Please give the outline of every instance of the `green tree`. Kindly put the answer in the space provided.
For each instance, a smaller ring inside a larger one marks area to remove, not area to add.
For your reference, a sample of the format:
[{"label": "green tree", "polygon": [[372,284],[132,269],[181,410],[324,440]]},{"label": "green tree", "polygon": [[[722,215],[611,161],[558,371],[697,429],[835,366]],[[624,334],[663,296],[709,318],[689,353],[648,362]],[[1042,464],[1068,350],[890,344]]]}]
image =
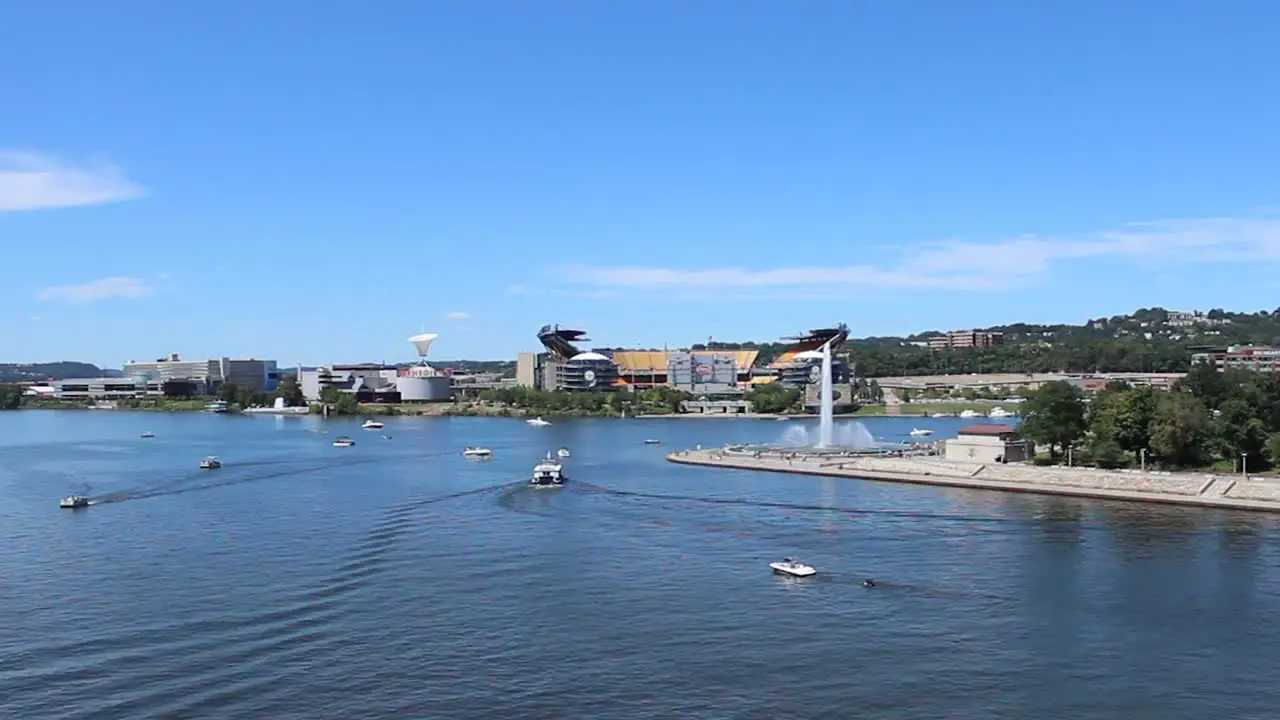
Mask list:
[{"label": "green tree", "polygon": [[1021,428],[1022,434],[1036,443],[1046,445],[1050,448],[1051,455],[1056,457],[1059,451],[1077,444],[1084,435],[1087,428],[1085,405],[1082,390],[1064,381],[1054,381],[1046,384],[1031,394],[1023,404],[1024,420]]},{"label": "green tree", "polygon": [[1155,455],[1165,464],[1182,467],[1200,465],[1205,458],[1210,438],[1210,416],[1201,401],[1191,394],[1183,392],[1170,392],[1159,398],[1157,410],[1150,426],[1150,446]]},{"label": "green tree", "polygon": [[1267,441],[1264,450],[1264,454],[1268,462],[1274,467],[1280,466],[1280,432],[1272,434]]},{"label": "green tree", "polygon": [[292,376],[287,376],[281,379],[274,396],[284,399],[286,406],[302,406],[306,404],[306,400],[296,377]]},{"label": "green tree", "polygon": [[220,400],[230,403],[236,402],[239,389],[234,383],[228,382],[224,382],[219,385],[216,396]]},{"label": "green tree", "polygon": [[758,413],[782,413],[790,411],[798,407],[802,400],[803,394],[800,390],[784,386],[777,383],[768,383],[753,388],[744,394],[744,399],[751,403],[752,411]]},{"label": "green tree", "polygon": [[22,387],[17,385],[4,384],[0,386],[0,410],[18,409],[21,405],[23,396],[23,391]]}]

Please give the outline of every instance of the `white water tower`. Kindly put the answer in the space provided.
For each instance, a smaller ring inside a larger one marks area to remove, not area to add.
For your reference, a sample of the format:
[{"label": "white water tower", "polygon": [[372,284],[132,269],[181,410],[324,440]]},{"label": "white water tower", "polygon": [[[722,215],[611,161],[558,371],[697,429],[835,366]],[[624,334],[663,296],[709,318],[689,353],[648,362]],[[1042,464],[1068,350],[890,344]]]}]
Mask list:
[{"label": "white water tower", "polygon": [[425,364],[431,345],[438,336],[438,334],[432,333],[424,333],[413,336],[408,339],[414,346],[423,364]]},{"label": "white water tower", "polygon": [[452,397],[451,380],[448,376],[439,373],[427,364],[426,360],[433,342],[439,337],[436,333],[424,333],[413,336],[408,339],[414,346],[420,360],[419,364],[401,372],[396,379],[396,386],[403,402],[416,402],[447,401]]}]

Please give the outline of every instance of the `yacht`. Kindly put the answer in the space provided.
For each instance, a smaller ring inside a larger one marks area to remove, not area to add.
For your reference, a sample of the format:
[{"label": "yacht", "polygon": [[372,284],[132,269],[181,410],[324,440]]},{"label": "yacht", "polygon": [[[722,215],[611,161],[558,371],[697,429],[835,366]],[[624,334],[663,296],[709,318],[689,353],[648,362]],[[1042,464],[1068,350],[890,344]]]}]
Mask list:
[{"label": "yacht", "polygon": [[778,574],[788,575],[794,577],[808,577],[816,574],[816,569],[798,560],[790,558],[784,558],[782,561],[770,563],[771,569]]},{"label": "yacht", "polygon": [[967,409],[960,412],[959,415],[960,418],[973,418],[982,417],[983,414],[971,409]]},{"label": "yacht", "polygon": [[558,487],[563,485],[564,479],[561,464],[555,460],[549,451],[544,459],[534,467],[530,484],[537,487]]},{"label": "yacht", "polygon": [[217,469],[222,467],[222,463],[220,459],[215,456],[209,456],[200,461],[200,469]]},{"label": "yacht", "polygon": [[331,443],[335,447],[350,447],[354,445],[355,441],[346,436],[340,436]]},{"label": "yacht", "polygon": [[69,509],[76,509],[89,506],[89,499],[86,497],[77,495],[73,495],[61,499],[59,504],[60,508]]},{"label": "yacht", "polygon": [[550,425],[552,424],[539,416],[532,419],[526,421],[529,425],[541,427]]},{"label": "yacht", "polygon": [[208,412],[219,413],[227,413],[229,409],[228,402],[219,400],[208,403],[204,406],[204,410]]},{"label": "yacht", "polygon": [[919,429],[917,428],[910,431],[909,435],[913,437],[923,437],[932,435],[934,431],[927,429]]},{"label": "yacht", "polygon": [[382,429],[385,425],[381,422],[372,419],[364,422],[361,427],[364,429]]},{"label": "yacht", "polygon": [[1007,418],[1016,416],[1016,413],[1008,411],[1001,407],[998,406],[989,411],[988,416],[992,418]]},{"label": "yacht", "polygon": [[301,415],[306,415],[310,413],[310,408],[306,406],[290,407],[285,405],[285,401],[283,397],[277,397],[272,406],[266,407],[252,407],[244,409],[242,413],[249,414]]},{"label": "yacht", "polygon": [[140,437],[145,439],[154,438],[155,434],[152,432],[148,431],[141,434]]},{"label": "yacht", "polygon": [[557,454],[558,458],[569,458],[571,455],[570,449],[561,447],[563,448],[558,449]]},{"label": "yacht", "polygon": [[476,446],[478,447],[466,447],[462,454],[467,457],[487,458],[491,457],[492,451],[488,448]]}]

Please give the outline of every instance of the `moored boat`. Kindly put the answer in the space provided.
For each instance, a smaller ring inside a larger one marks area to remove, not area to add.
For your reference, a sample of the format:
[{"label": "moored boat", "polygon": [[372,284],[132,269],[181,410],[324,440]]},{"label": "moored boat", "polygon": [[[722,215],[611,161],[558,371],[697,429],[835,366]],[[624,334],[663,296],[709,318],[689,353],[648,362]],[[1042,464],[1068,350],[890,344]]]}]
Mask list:
[{"label": "moored boat", "polygon": [[475,446],[477,447],[469,447],[465,448],[462,454],[468,457],[483,458],[487,458],[492,455],[492,451],[488,448]]},{"label": "moored boat", "polygon": [[552,424],[539,416],[534,418],[527,420],[527,424],[534,426],[548,426]]},{"label": "moored boat", "polygon": [[384,425],[382,422],[370,419],[363,423],[361,427],[364,429],[380,429],[384,427]]},{"label": "moored boat", "polygon": [[331,443],[335,447],[352,447],[356,442],[347,436],[342,436],[336,439]]},{"label": "moored boat", "polygon": [[571,456],[571,451],[567,448],[563,448],[563,447],[557,450],[557,456],[560,458],[567,458]]}]

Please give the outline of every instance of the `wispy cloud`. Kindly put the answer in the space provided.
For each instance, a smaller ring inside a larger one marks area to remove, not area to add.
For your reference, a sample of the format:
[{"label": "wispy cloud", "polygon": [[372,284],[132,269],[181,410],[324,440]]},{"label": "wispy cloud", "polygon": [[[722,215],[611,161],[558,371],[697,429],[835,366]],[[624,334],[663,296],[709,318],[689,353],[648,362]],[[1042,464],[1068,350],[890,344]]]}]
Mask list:
[{"label": "wispy cloud", "polygon": [[444,318],[453,321],[461,321],[469,319],[471,317],[468,312],[458,311],[445,313]]},{"label": "wispy cloud", "polygon": [[0,212],[57,208],[105,204],[138,198],[146,194],[145,188],[125,178],[117,168],[108,164],[75,165],[36,153],[0,150]]},{"label": "wispy cloud", "polygon": [[[971,291],[1033,286],[1062,263],[1086,259],[1109,259],[1144,265],[1219,262],[1280,262],[1280,217],[1186,219],[1133,223],[1079,237],[1056,238],[1030,235],[989,243],[948,240],[901,248],[899,257],[891,263],[838,266],[798,266],[761,269],[738,267],[684,268],[665,267],[572,265],[558,268],[559,282],[580,287],[696,291],[741,289],[755,292],[769,288],[822,297],[853,288],[888,287]],[[526,295],[530,290],[517,285],[508,291]],[[990,281],[994,273],[1000,275],[1000,284]]]},{"label": "wispy cloud", "polygon": [[143,279],[134,277],[109,277],[93,280],[86,283],[47,287],[39,291],[36,296],[41,300],[75,303],[90,303],[115,298],[125,298],[134,299],[148,296],[154,293],[155,289]]}]

